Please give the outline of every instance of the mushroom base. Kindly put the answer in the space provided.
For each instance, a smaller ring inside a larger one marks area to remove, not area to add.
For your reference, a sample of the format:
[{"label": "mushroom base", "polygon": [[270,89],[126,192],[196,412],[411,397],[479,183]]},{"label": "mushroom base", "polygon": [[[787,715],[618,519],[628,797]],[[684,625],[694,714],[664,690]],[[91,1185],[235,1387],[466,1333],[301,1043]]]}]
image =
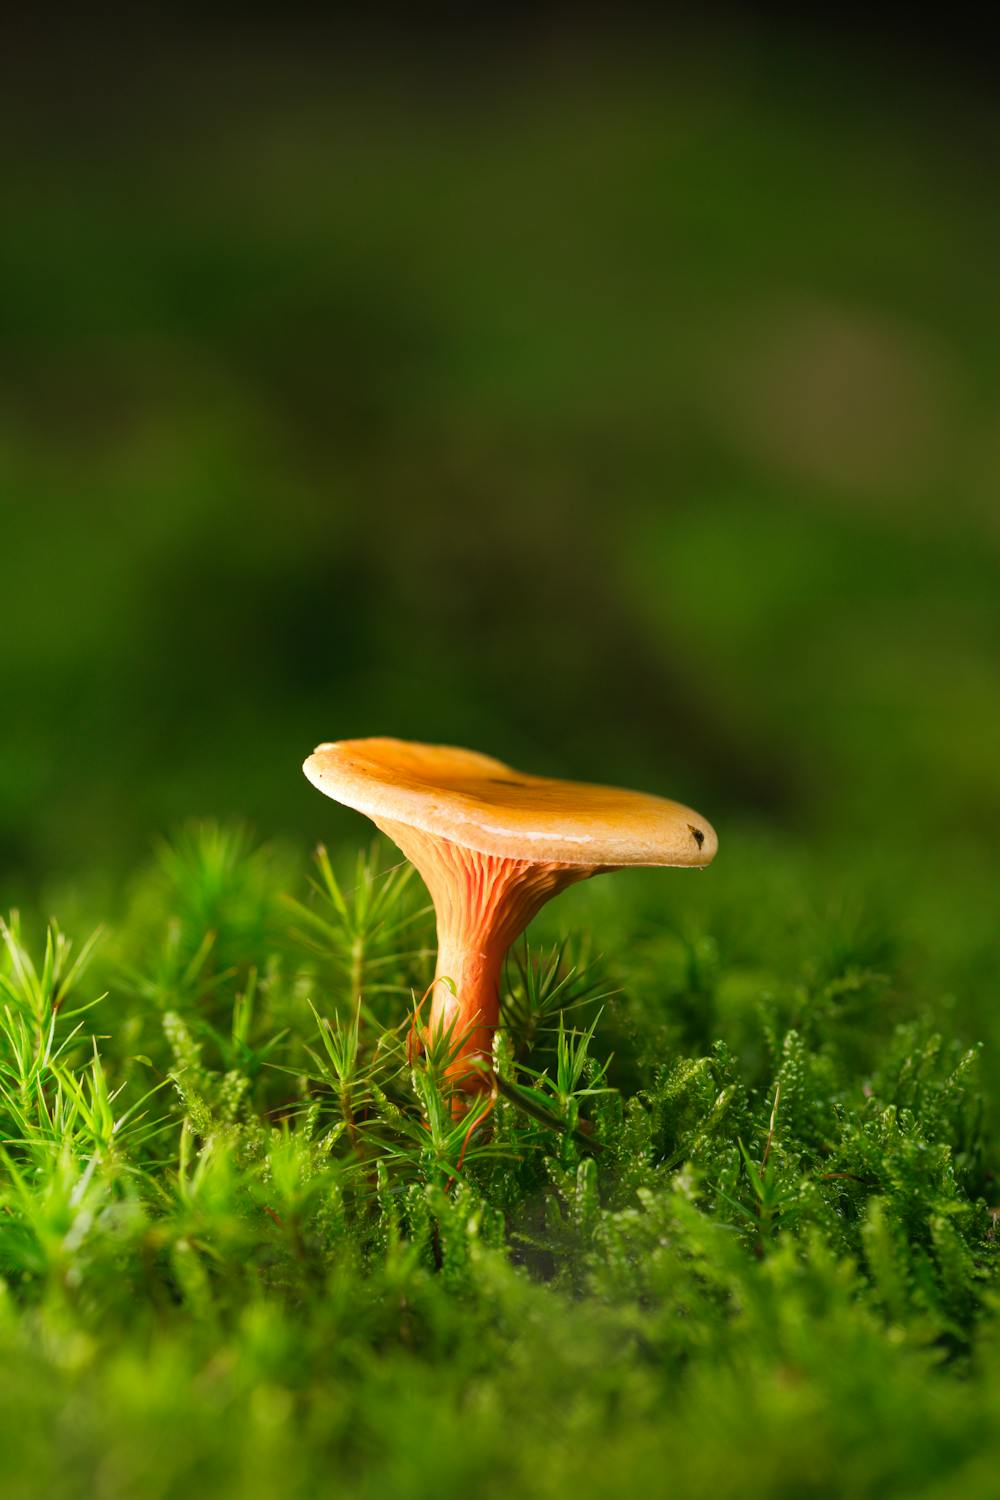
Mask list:
[{"label": "mushroom base", "polygon": [[431,894],[437,918],[438,954],[429,1020],[430,1036],[449,1035],[452,1057],[446,1072],[458,1089],[469,1093],[488,1088],[494,1035],[500,1019],[500,988],[504,959],[509,948],[548,899],[569,885],[598,873],[594,868],[547,862],[532,862],[482,854],[437,836],[388,820],[378,820],[378,825],[416,867]]}]

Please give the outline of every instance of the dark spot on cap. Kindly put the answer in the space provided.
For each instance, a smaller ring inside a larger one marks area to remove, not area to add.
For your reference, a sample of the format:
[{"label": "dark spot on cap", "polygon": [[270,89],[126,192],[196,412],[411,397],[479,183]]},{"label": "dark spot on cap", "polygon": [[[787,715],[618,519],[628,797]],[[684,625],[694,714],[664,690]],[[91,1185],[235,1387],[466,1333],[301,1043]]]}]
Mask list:
[{"label": "dark spot on cap", "polygon": [[486,778],[490,784],[506,785],[522,787],[527,786],[527,782],[511,778]]},{"label": "dark spot on cap", "polygon": [[703,846],[705,837],[704,833],[701,829],[697,828],[692,825],[688,825],[693,837],[698,845],[699,849]]}]

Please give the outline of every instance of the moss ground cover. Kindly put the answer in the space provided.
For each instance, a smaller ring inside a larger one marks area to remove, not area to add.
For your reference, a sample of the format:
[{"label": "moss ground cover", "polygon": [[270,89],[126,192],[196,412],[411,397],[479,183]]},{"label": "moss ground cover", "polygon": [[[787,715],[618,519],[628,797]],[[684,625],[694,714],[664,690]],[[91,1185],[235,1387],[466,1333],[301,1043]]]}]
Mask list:
[{"label": "moss ground cover", "polygon": [[353,858],[321,852],[306,871],[290,852],[257,847],[242,831],[209,826],[187,828],[137,879],[121,918],[90,945],[15,919],[3,931],[0,1420],[6,1493],[114,1496],[519,1493],[810,1494],[987,1495],[994,1479],[1000,1384],[990,1157],[978,1051],[883,912],[816,909],[804,868],[738,831],[713,873],[617,877],[562,898],[507,966],[496,1107],[478,1129],[453,1120],[442,1093],[442,1057],[407,1055],[411,1006],[432,973],[432,935],[423,887],[387,844]]}]

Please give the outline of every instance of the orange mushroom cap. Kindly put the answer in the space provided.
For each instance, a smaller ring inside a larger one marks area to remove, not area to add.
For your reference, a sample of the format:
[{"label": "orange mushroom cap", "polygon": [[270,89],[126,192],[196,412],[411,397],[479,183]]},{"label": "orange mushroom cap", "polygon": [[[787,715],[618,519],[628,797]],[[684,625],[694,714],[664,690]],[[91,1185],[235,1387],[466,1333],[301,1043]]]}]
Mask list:
[{"label": "orange mushroom cap", "polygon": [[305,776],[324,794],[376,820],[403,825],[480,853],[506,859],[598,869],[638,866],[706,867],[717,852],[717,835],[709,823],[692,809],[662,797],[612,787],[526,775],[489,756],[465,749],[377,737],[321,744],[304,763]]}]

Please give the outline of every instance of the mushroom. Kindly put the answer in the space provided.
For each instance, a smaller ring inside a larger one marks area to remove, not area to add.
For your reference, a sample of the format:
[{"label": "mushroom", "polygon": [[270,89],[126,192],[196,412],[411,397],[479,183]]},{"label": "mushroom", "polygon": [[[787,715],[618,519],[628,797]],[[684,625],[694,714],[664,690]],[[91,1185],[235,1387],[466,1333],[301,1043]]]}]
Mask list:
[{"label": "mushroom", "polygon": [[429,1023],[432,1037],[450,1031],[454,1053],[447,1070],[456,1089],[468,1092],[487,1086],[494,1033],[499,1023],[501,972],[507,950],[547,901],[569,885],[600,873],[634,866],[706,867],[716,854],[717,838],[711,826],[690,808],[656,796],[610,787],[525,775],[488,756],[470,750],[377,737],[321,744],[304,763],[305,776],[325,795],[368,816],[414,864],[428,888],[436,912],[438,952]]}]

